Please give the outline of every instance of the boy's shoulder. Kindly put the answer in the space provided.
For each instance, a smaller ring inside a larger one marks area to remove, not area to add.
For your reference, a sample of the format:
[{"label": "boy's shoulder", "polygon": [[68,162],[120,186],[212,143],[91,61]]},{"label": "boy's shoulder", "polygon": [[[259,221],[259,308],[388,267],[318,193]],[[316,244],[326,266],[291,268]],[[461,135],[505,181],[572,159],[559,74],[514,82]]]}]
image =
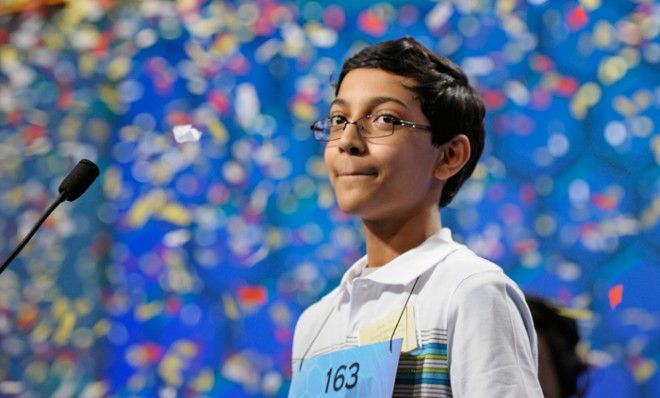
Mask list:
[{"label": "boy's shoulder", "polygon": [[459,282],[473,275],[488,272],[500,273],[504,276],[504,271],[500,266],[489,260],[480,256],[464,245],[457,245],[460,247],[451,253],[443,262],[439,263],[436,271],[442,274],[443,278],[452,280]]}]

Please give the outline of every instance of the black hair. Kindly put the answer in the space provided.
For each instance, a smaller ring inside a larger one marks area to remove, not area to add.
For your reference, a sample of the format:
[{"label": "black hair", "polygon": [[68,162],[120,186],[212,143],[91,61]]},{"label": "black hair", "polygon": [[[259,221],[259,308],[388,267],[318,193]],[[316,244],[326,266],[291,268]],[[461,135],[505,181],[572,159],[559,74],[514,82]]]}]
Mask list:
[{"label": "black hair", "polygon": [[440,146],[459,134],[465,134],[469,140],[471,148],[471,155],[466,165],[446,182],[439,203],[440,208],[450,203],[464,181],[470,177],[481,155],[484,145],[484,125],[485,107],[477,92],[469,84],[468,79],[461,69],[448,59],[434,53],[410,36],[399,39],[386,41],[366,47],[345,61],[337,83],[336,95],[344,78],[352,70],[362,68],[372,68],[379,69],[415,80],[415,85],[410,88],[419,100],[424,114],[430,122],[432,133],[431,141],[434,146]]},{"label": "black hair", "polygon": [[559,381],[562,397],[584,397],[588,383],[580,383],[582,375],[588,376],[588,366],[578,355],[576,349],[580,339],[575,319],[562,315],[557,307],[552,303],[542,298],[526,294],[526,301],[529,307],[537,333],[544,337],[550,350],[553,364]]}]

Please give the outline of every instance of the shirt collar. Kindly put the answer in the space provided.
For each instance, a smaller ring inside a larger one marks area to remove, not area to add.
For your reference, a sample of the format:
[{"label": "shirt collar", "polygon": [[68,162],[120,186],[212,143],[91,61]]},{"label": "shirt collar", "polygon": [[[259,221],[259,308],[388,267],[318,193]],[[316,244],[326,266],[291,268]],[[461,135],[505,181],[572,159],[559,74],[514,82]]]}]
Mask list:
[{"label": "shirt collar", "polygon": [[[406,285],[425,272],[433,266],[441,261],[450,253],[462,246],[452,241],[451,232],[448,228],[443,228],[439,231],[430,237],[417,247],[403,253],[388,263],[382,266],[377,270],[364,277],[365,279],[369,279],[382,284],[401,285]],[[347,271],[342,278],[341,285],[349,284],[356,278],[362,276],[362,271],[367,264],[367,256],[365,256],[355,262]]]}]

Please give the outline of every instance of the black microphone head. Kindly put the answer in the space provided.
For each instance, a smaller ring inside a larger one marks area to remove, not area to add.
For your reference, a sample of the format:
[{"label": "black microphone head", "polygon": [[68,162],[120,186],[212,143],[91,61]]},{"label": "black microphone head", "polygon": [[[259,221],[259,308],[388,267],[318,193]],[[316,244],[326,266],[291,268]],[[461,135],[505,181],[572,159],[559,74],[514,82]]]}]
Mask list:
[{"label": "black microphone head", "polygon": [[60,194],[63,194],[64,198],[69,201],[73,201],[82,195],[92,183],[99,176],[99,169],[96,164],[91,161],[86,159],[82,159],[63,180],[58,189]]}]

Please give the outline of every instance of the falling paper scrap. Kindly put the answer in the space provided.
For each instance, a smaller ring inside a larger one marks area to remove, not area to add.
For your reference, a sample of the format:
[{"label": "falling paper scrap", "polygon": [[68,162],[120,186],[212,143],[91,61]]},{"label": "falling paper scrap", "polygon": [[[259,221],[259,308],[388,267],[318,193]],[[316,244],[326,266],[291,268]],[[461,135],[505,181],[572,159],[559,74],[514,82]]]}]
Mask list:
[{"label": "falling paper scrap", "polygon": [[621,284],[617,284],[612,288],[610,289],[608,294],[609,296],[610,306],[613,311],[622,301],[623,289],[623,285]]},{"label": "falling paper scrap", "polygon": [[199,141],[202,133],[191,125],[178,125],[173,127],[173,132],[176,142],[179,143],[194,142]]}]

